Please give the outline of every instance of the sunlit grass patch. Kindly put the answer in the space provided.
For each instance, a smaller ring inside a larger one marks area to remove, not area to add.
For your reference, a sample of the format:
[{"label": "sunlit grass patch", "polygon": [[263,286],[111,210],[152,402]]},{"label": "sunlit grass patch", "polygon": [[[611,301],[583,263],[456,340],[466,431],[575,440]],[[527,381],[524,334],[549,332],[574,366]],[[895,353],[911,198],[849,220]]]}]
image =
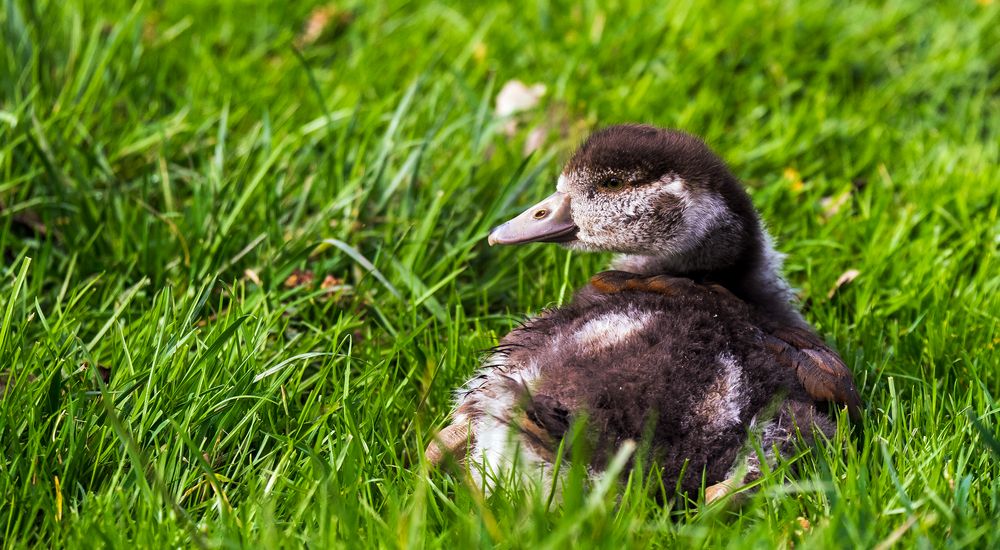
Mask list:
[{"label": "sunlit grass patch", "polygon": [[[486,546],[872,546],[882,543],[996,547],[1000,318],[1000,168],[1000,7],[988,2],[852,4],[825,2],[624,2],[616,6],[534,2],[472,7],[461,3],[100,2],[3,0],[0,4],[0,329],[0,539],[10,546]],[[682,128],[705,137],[744,181],[776,236],[808,318],[842,352],[867,403],[865,420],[852,434],[842,419],[837,438],[764,478],[742,509],[651,499],[654,482],[638,473],[596,494],[581,482],[559,503],[522,488],[482,496],[453,474],[421,468],[423,445],[449,412],[451,391],[470,375],[481,354],[525,314],[562,302],[608,260],[546,246],[496,251],[483,243],[489,228],[551,191],[561,162],[591,127],[632,120]],[[518,114],[515,125],[495,115],[496,94],[511,80],[546,85],[537,105]]]}]

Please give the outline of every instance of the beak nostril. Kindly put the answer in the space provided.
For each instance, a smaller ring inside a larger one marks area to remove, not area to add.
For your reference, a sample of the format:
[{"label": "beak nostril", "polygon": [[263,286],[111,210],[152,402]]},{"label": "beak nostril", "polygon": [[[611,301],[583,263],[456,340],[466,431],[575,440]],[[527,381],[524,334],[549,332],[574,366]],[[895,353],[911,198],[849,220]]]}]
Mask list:
[{"label": "beak nostril", "polygon": [[575,239],[577,228],[571,217],[569,197],[563,193],[557,192],[526,209],[513,218],[491,232],[488,240],[489,244],[516,244],[532,242],[569,242]]}]

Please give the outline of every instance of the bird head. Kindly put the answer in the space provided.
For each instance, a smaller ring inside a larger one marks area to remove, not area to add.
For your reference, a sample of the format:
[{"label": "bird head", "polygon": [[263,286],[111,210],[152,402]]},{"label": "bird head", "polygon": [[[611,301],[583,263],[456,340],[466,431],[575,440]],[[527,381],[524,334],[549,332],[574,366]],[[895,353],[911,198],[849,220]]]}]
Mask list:
[{"label": "bird head", "polygon": [[747,253],[760,238],[759,219],[745,191],[720,158],[699,139],[686,133],[643,125],[617,125],[600,130],[591,135],[569,160],[558,179],[555,193],[493,230],[489,236],[489,244],[515,244],[535,242],[558,242],[572,249],[615,252],[630,255],[653,257],[678,272],[721,270]]}]

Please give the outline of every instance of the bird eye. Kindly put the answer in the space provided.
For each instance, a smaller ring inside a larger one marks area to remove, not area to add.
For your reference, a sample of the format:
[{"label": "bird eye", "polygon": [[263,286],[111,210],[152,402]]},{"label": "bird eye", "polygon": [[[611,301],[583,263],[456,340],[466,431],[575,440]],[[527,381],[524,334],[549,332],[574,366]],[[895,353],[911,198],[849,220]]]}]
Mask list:
[{"label": "bird eye", "polygon": [[624,181],[617,177],[612,176],[604,179],[599,183],[599,187],[604,190],[608,190],[612,191],[621,189],[624,185]]}]

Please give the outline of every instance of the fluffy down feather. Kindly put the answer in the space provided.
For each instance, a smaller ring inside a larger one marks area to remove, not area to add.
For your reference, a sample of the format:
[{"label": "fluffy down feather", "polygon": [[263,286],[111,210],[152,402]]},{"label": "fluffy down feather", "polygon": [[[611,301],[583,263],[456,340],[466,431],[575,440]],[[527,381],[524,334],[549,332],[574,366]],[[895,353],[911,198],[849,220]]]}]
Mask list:
[{"label": "fluffy down feather", "polygon": [[[558,444],[574,420],[586,416],[592,471],[599,473],[624,441],[634,440],[645,450],[644,465],[654,460],[662,469],[665,486],[694,491],[702,484],[720,483],[732,474],[754,424],[769,423],[763,432],[765,449],[788,450],[800,418],[802,435],[810,437],[813,425],[830,435],[833,426],[827,418],[816,414],[806,392],[789,369],[775,368],[761,331],[753,322],[746,304],[728,293],[719,293],[692,283],[670,296],[651,292],[625,291],[608,296],[586,286],[567,306],[547,311],[511,332],[500,342],[487,365],[459,394],[456,418],[468,418],[475,436],[469,457],[492,471],[506,472],[515,459],[532,471],[532,464],[546,476]],[[751,459],[749,475],[757,473]],[[774,418],[763,417],[773,410]]]}]

